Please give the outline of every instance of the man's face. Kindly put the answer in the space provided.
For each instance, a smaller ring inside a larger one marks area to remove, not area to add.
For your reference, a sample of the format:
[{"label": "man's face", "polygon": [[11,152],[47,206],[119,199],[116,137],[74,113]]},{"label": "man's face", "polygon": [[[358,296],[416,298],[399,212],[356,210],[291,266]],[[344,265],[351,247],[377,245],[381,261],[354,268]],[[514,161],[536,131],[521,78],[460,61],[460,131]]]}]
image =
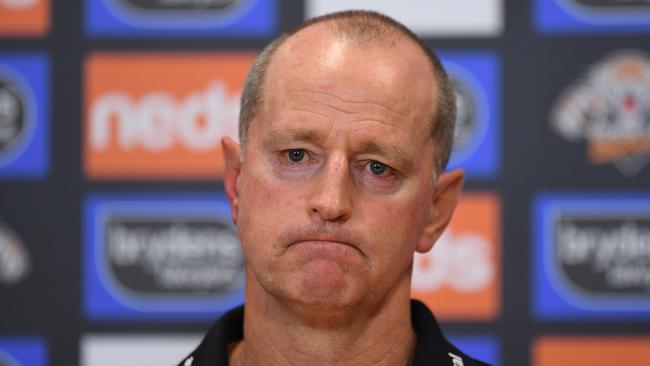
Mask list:
[{"label": "man's face", "polygon": [[393,290],[408,291],[413,251],[427,251],[438,233],[431,234],[431,223],[437,214],[434,203],[434,142],[430,136],[430,118],[434,112],[435,98],[434,79],[426,58],[415,46],[404,40],[388,48],[374,47],[361,48],[331,35],[321,27],[313,27],[296,34],[280,48],[274,57],[267,75],[263,103],[250,129],[245,148],[244,158],[237,176],[233,212],[247,261],[249,281],[277,299],[287,302],[341,308],[364,303],[377,303]]}]

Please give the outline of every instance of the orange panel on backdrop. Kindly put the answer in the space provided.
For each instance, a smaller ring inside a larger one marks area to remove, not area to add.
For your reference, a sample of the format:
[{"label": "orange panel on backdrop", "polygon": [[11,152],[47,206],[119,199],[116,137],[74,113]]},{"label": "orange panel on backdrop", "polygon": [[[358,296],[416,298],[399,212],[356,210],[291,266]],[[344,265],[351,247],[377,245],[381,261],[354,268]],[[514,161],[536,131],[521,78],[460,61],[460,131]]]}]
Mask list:
[{"label": "orange panel on backdrop", "polygon": [[39,36],[43,35],[49,30],[50,24],[50,0],[13,0],[11,1],[0,1],[0,36]]},{"label": "orange panel on backdrop", "polygon": [[500,231],[500,201],[496,195],[489,193],[469,193],[462,196],[450,225],[429,253],[415,255],[412,288],[413,297],[421,300],[434,312],[439,319],[448,320],[494,320],[500,311],[501,266],[500,255],[501,238]]},{"label": "orange panel on backdrop", "polygon": [[145,53],[119,54],[98,53],[87,57],[85,65],[85,84],[84,165],[86,176],[93,178],[169,178],[173,179],[218,178],[222,177],[223,161],[220,140],[225,135],[236,137],[240,95],[246,75],[255,55],[248,53],[213,53],[201,54]]},{"label": "orange panel on backdrop", "polygon": [[568,366],[579,365],[600,366],[623,365],[647,365],[650,361],[650,337],[642,337],[604,336],[600,337],[592,336],[579,337],[575,336],[546,336],[535,341],[532,352],[532,366]]}]

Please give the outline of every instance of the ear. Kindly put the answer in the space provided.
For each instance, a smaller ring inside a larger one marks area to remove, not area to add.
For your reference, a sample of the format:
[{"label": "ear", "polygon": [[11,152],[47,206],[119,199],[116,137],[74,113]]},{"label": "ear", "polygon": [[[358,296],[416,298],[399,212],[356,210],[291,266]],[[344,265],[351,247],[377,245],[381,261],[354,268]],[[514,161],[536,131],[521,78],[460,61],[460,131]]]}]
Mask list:
[{"label": "ear", "polygon": [[225,163],[224,180],[224,187],[231,209],[231,215],[233,223],[237,226],[237,222],[239,203],[238,180],[241,168],[240,151],[240,145],[235,142],[232,138],[225,136],[221,140]]},{"label": "ear", "polygon": [[452,171],[441,174],[435,184],[431,208],[428,222],[416,247],[416,251],[422,253],[429,251],[448,225],[451,219],[461,193],[464,180],[464,171],[457,169]]}]

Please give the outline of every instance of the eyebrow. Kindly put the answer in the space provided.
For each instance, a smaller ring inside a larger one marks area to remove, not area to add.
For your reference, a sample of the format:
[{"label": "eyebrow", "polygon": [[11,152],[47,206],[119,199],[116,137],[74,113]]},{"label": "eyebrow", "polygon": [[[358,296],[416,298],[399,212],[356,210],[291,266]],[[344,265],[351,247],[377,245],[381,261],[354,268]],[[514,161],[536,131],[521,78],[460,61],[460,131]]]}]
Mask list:
[{"label": "eyebrow", "polygon": [[[353,149],[356,153],[363,153],[376,154],[381,156],[385,156],[398,162],[403,170],[409,170],[413,168],[414,164],[412,156],[401,148],[397,146],[390,146],[379,143],[373,140],[365,140],[354,144]],[[299,128],[290,128],[279,131],[270,131],[264,141],[272,144],[279,141],[303,142],[316,145],[320,145],[324,138],[316,131]]]},{"label": "eyebrow", "polygon": [[286,141],[299,142],[304,142],[317,144],[318,142],[324,140],[316,131],[304,129],[296,128],[287,129],[270,131],[268,135],[264,140],[266,142]]},{"label": "eyebrow", "polygon": [[378,142],[371,140],[361,142],[358,146],[358,150],[362,152],[367,153],[375,154],[383,156],[387,156],[398,161],[401,168],[405,170],[409,170],[413,168],[414,164],[413,160],[410,155],[398,146],[389,146],[376,143]]}]

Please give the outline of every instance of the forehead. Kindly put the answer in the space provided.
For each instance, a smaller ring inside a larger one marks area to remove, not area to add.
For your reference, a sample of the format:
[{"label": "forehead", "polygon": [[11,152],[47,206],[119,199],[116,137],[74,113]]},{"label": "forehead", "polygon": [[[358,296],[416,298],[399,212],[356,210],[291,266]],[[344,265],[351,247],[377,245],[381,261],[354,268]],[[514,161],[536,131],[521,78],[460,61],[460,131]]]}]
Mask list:
[{"label": "forehead", "polygon": [[284,92],[304,92],[323,93],[314,97],[318,99],[337,98],[344,103],[365,103],[365,107],[379,113],[383,110],[388,114],[394,113],[423,124],[428,128],[436,107],[436,84],[431,65],[425,54],[412,40],[400,35],[391,37],[390,41],[361,45],[334,33],[328,25],[318,24],[307,28],[293,35],[280,46],[270,63],[266,78],[263,108],[273,107],[278,104],[297,103],[296,99],[288,99]]}]

